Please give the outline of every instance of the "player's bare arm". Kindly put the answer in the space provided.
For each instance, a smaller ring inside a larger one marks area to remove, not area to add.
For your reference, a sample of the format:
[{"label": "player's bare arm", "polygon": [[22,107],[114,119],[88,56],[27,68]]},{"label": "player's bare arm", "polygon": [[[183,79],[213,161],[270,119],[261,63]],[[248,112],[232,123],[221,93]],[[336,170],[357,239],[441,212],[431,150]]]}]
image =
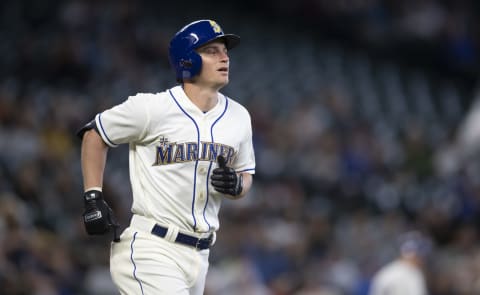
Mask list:
[{"label": "player's bare arm", "polygon": [[253,178],[252,174],[248,173],[241,173],[243,180],[243,189],[240,195],[233,199],[239,199],[245,196],[249,191],[251,187],[253,182]]},{"label": "player's bare arm", "polygon": [[109,231],[113,228],[114,241],[119,241],[117,230],[118,226],[112,210],[104,200],[102,191],[103,175],[106,163],[108,147],[94,128],[92,121],[84,127],[80,133],[82,138],[81,159],[82,174],[84,182],[84,201],[85,209],[83,215],[84,223],[87,233],[94,235],[102,235]]},{"label": "player's bare arm", "polygon": [[103,176],[105,168],[107,156],[108,147],[97,132],[93,129],[85,132],[82,142],[81,153],[81,162],[84,185],[84,191],[93,188],[101,188],[103,185]]}]

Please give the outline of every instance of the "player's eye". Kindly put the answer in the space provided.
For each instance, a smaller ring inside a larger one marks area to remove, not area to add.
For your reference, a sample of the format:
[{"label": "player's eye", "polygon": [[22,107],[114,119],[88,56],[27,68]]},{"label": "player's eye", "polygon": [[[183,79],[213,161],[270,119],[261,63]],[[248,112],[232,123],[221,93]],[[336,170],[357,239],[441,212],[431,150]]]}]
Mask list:
[{"label": "player's eye", "polygon": [[213,55],[217,53],[219,51],[215,48],[211,47],[207,47],[199,51],[201,52],[201,53]]},{"label": "player's eye", "polygon": [[226,48],[222,50],[222,49],[215,47],[206,47],[204,48],[199,50],[200,52],[201,53],[211,55],[216,55],[221,53],[222,52],[226,54],[227,54],[227,50]]}]

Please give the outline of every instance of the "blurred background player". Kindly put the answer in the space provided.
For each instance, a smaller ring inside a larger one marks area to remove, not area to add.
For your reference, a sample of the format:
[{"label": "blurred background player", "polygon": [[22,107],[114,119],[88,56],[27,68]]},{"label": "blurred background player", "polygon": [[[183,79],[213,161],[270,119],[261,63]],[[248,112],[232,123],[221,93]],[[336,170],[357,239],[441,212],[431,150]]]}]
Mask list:
[{"label": "blurred background player", "polygon": [[400,237],[399,242],[400,254],[398,258],[385,265],[374,275],[370,289],[369,295],[428,295],[426,279],[424,275],[424,266],[428,255],[431,250],[431,241],[418,231],[412,231],[404,234]]},{"label": "blurred background player", "polygon": [[129,152],[130,177],[133,195],[132,216],[130,225],[119,238],[114,231],[110,262],[110,268],[113,280],[122,294],[203,294],[208,266],[209,249],[215,241],[215,233],[219,227],[218,212],[223,198],[237,199],[249,192],[255,167],[250,116],[244,107],[219,92],[229,81],[229,61],[228,50],[236,46],[241,39],[236,35],[224,34],[217,22],[210,20],[199,20],[186,25],[171,40],[169,50],[170,61],[180,85],[158,94],[138,94],[129,98],[123,103],[96,115],[95,119],[82,129],[83,138],[81,158],[85,195],[84,223],[88,234],[103,234],[117,227],[112,211],[104,200],[102,194],[102,183],[108,148],[128,143],[130,147]]}]

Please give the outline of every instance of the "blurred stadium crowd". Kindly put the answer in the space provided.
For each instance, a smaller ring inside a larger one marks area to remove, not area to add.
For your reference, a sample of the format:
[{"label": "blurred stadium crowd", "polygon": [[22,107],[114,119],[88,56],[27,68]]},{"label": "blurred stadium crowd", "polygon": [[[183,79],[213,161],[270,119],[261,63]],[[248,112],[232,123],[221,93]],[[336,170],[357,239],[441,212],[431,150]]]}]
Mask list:
[{"label": "blurred stadium crowd", "polygon": [[[463,161],[450,150],[475,94],[472,86],[478,66],[479,22],[475,1],[392,0],[388,1],[241,1],[235,14],[213,1],[193,2],[187,9],[160,1],[131,1],[47,0],[43,1],[1,1],[0,10],[0,293],[7,295],[40,295],[115,294],[108,272],[109,237],[87,237],[80,218],[83,210],[79,142],[74,133],[97,113],[138,92],[158,92],[173,85],[174,79],[166,57],[168,41],[177,28],[193,18],[215,18],[225,29],[243,36],[243,45],[231,53],[232,78],[224,93],[245,104],[252,114],[257,165],[253,192],[241,201],[225,201],[221,213],[221,228],[212,254],[206,294],[292,294],[365,295],[373,272],[396,255],[396,237],[407,229],[420,229],[431,237],[435,245],[426,272],[431,295],[480,294],[480,172],[477,159]],[[104,192],[123,226],[128,224],[130,202],[126,147],[110,150]],[[252,17],[249,8],[258,12]]]}]

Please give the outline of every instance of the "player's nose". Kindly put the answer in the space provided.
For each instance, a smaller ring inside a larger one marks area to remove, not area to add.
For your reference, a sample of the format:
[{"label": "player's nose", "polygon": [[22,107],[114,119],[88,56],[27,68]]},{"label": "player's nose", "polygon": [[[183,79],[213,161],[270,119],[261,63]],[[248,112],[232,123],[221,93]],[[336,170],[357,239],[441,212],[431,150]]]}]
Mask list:
[{"label": "player's nose", "polygon": [[220,51],[220,54],[219,55],[221,60],[224,61],[229,61],[229,55],[227,50],[223,50],[225,51]]}]

